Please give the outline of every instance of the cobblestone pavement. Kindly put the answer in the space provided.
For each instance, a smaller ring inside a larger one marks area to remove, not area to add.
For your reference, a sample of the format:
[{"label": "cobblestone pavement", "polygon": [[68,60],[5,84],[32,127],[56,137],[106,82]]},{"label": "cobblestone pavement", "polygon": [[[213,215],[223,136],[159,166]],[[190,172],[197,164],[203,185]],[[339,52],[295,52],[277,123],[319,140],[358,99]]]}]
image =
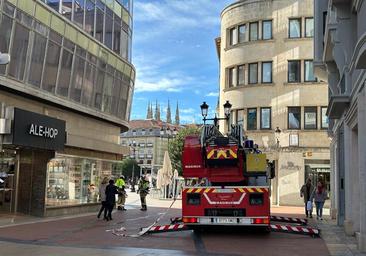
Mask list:
[{"label": "cobblestone pavement", "polygon": [[[19,215],[14,216],[8,215],[0,215],[0,241],[1,255],[23,255],[25,250],[28,255],[46,256],[53,255],[124,255],[239,255],[269,255],[294,256],[309,255],[326,256],[330,255],[361,256],[355,249],[355,241],[348,237],[344,239],[341,235],[341,228],[336,227],[328,220],[320,224],[313,220],[312,225],[317,225],[322,229],[323,239],[298,235],[277,233],[265,234],[259,232],[245,231],[222,230],[214,232],[195,233],[191,231],[185,231],[172,233],[152,234],[140,238],[124,237],[119,237],[112,234],[111,230],[115,229],[119,234],[137,234],[141,227],[149,226],[158,217],[164,214],[173,201],[167,200],[158,200],[149,198],[148,202],[149,208],[147,212],[139,212],[139,203],[137,194],[129,193],[127,212],[114,211],[113,221],[107,222],[96,218],[95,213],[76,216],[71,216],[55,218],[36,218]],[[272,207],[273,215],[277,215],[297,217],[301,216],[302,208],[296,207]],[[177,201],[169,211],[162,219],[160,223],[169,223],[169,218],[180,216],[181,201]]]}]

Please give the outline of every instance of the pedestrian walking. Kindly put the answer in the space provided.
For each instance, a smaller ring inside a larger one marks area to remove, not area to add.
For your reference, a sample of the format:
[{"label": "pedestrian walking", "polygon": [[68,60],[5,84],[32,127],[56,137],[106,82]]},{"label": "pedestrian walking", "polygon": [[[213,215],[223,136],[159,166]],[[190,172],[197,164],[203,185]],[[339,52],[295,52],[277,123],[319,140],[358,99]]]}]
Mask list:
[{"label": "pedestrian walking", "polygon": [[144,176],[140,179],[138,187],[138,191],[137,191],[140,195],[141,205],[141,209],[139,210],[145,211],[147,210],[146,199],[146,197],[149,192],[149,182],[147,177],[145,176]]},{"label": "pedestrian walking", "polygon": [[324,203],[327,198],[327,192],[323,182],[321,181],[319,181],[316,188],[313,190],[312,197],[314,200],[316,207],[317,219],[323,220],[322,216]]},{"label": "pedestrian walking", "polygon": [[306,181],[306,182],[301,188],[300,192],[300,196],[304,198],[305,207],[305,211],[306,217],[308,217],[312,218],[312,204],[311,195],[314,189],[314,186],[313,186],[310,178],[309,177]]},{"label": "pedestrian walking", "polygon": [[116,202],[115,199],[115,195],[118,194],[118,190],[116,186],[114,184],[114,180],[109,180],[109,185],[107,185],[105,193],[106,195],[106,202],[108,211],[108,215],[106,219],[107,221],[112,220],[112,212]]},{"label": "pedestrian walking", "polygon": [[101,207],[97,216],[99,219],[100,217],[102,212],[104,211],[104,220],[107,220],[107,211],[106,194],[106,188],[108,184],[108,177],[104,177],[100,185],[99,186],[99,195],[101,202]]},{"label": "pedestrian walking", "polygon": [[116,184],[115,185],[117,186],[119,194],[118,192],[118,194],[117,209],[120,210],[126,211],[125,207],[125,203],[127,194],[125,190],[125,186],[126,186],[125,182],[125,178],[122,174],[119,179],[116,180]]}]

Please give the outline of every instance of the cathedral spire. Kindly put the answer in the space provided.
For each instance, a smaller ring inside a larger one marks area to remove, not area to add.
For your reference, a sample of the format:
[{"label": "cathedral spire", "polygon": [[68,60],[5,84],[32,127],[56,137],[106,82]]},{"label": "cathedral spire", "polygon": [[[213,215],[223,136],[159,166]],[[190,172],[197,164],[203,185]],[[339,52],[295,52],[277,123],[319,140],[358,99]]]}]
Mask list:
[{"label": "cathedral spire", "polygon": [[168,100],[167,112],[166,116],[167,114],[166,121],[166,122],[171,124],[172,122],[171,116],[170,101]]},{"label": "cathedral spire", "polygon": [[152,115],[152,106],[150,100],[148,103],[147,112],[146,119],[152,119],[153,118]]},{"label": "cathedral spire", "polygon": [[180,124],[179,110],[178,101],[177,102],[176,109],[175,120],[175,124],[178,125]]}]

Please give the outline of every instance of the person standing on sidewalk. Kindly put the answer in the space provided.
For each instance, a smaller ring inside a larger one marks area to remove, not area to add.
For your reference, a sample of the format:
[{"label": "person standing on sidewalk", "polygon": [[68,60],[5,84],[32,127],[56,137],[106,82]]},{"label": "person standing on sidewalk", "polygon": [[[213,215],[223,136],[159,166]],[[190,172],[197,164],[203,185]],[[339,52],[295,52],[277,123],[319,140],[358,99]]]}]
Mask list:
[{"label": "person standing on sidewalk", "polygon": [[122,174],[119,179],[116,180],[116,184],[115,185],[117,186],[119,194],[118,192],[118,194],[117,209],[125,211],[126,210],[125,207],[126,194],[127,194],[125,190],[125,178]]},{"label": "person standing on sidewalk", "polygon": [[301,187],[300,194],[301,197],[304,197],[305,209],[305,213],[307,218],[308,217],[312,218],[312,206],[309,211],[307,206],[308,205],[308,201],[311,201],[312,204],[311,197],[311,193],[313,192],[314,188],[314,186],[313,186],[310,178],[307,178],[306,183]]},{"label": "person standing on sidewalk", "polygon": [[118,194],[118,190],[116,186],[114,184],[114,180],[109,180],[109,184],[106,188],[105,195],[106,193],[106,202],[108,211],[108,215],[106,219],[107,221],[112,220],[112,212],[116,202],[115,199],[115,195]]},{"label": "person standing on sidewalk", "polygon": [[327,192],[325,188],[324,183],[321,181],[319,181],[316,188],[313,191],[312,196],[311,196],[315,203],[316,207],[317,219],[323,220],[322,216],[324,203],[327,198]]},{"label": "person standing on sidewalk", "polygon": [[101,202],[101,207],[97,216],[98,220],[99,219],[101,214],[103,211],[104,209],[104,218],[106,221],[107,217],[107,211],[106,194],[106,188],[108,184],[108,177],[104,177],[100,185],[99,186],[99,195]]},{"label": "person standing on sidewalk", "polygon": [[141,205],[141,209],[139,210],[145,211],[147,210],[146,199],[146,197],[149,192],[149,182],[147,177],[145,176],[144,176],[140,179],[138,187],[138,191],[137,191],[140,195]]}]

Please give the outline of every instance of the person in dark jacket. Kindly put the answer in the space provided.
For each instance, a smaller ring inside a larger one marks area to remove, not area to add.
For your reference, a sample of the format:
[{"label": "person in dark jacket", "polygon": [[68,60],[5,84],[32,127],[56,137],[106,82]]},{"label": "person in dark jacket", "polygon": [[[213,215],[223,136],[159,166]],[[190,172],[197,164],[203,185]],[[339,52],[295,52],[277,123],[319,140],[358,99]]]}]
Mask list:
[{"label": "person in dark jacket", "polygon": [[314,189],[314,187],[310,178],[309,177],[306,181],[306,185],[305,183],[301,188],[300,192],[300,196],[304,198],[305,209],[306,217],[308,217],[312,218],[312,207],[310,211],[309,209],[308,211],[307,206],[308,201],[311,201],[311,195]]},{"label": "person in dark jacket", "polygon": [[106,202],[106,195],[105,190],[106,192],[106,188],[108,185],[108,177],[104,177],[104,178],[99,187],[99,194],[101,203],[101,207],[99,212],[97,216],[99,219],[101,215],[104,210],[104,220],[107,220],[107,210],[108,208]]},{"label": "person in dark jacket", "polygon": [[107,221],[112,220],[112,212],[116,202],[115,197],[116,194],[118,194],[118,189],[114,184],[114,180],[110,180],[109,183],[109,184],[106,188],[105,192],[106,196],[106,201],[108,212]]}]

